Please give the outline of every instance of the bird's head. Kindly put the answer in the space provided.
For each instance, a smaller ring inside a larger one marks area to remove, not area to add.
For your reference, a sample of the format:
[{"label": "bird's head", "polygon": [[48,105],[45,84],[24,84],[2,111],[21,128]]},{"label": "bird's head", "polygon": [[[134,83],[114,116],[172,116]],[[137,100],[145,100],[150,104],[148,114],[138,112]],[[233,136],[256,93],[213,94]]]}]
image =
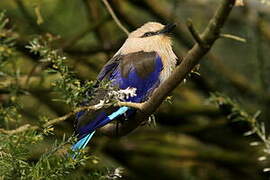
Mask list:
[{"label": "bird's head", "polygon": [[165,48],[171,48],[172,42],[171,44],[171,39],[169,35],[172,31],[176,25],[175,24],[171,24],[165,25],[155,22],[148,22],[139,28],[129,34],[128,38],[120,50],[121,51],[120,53],[124,54],[139,51],[160,51]]},{"label": "bird's head", "polygon": [[141,38],[139,39],[147,38],[148,41],[153,39],[156,38],[163,38],[170,37],[167,35],[169,35],[176,25],[174,24],[169,24],[165,26],[165,25],[155,22],[149,22],[145,24],[131,33],[130,32],[129,38]]},{"label": "bird's head", "polygon": [[172,31],[176,25],[174,24],[167,25],[163,25],[159,23],[153,22],[148,22],[139,28],[129,34],[129,36],[125,42],[119,50],[115,55],[123,55],[142,51],[145,52],[156,52],[161,58],[164,67],[160,75],[160,79],[162,83],[166,78],[168,78],[171,73],[175,67],[176,66],[177,58],[172,49],[172,43],[171,39],[169,35]]}]

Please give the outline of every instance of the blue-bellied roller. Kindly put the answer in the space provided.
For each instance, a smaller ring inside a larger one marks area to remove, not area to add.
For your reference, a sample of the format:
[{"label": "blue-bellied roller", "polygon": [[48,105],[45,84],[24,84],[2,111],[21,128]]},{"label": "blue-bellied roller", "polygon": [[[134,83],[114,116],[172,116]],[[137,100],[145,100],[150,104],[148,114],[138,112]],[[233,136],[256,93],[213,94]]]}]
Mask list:
[{"label": "blue-bellied roller", "polygon": [[[126,98],[124,101],[140,103],[146,101],[151,95],[154,90],[169,77],[175,67],[177,62],[177,58],[173,51],[171,39],[169,35],[175,26],[175,24],[163,25],[156,22],[149,22],[134,31],[130,33],[128,37],[122,46],[110,60],[104,65],[97,78],[97,82],[107,81],[111,82],[111,85],[121,89],[134,88],[136,89],[136,96]],[[84,111],[77,114],[75,124],[76,132],[78,139],[77,143],[73,145],[72,149],[77,150],[85,148],[88,143],[97,129],[109,123],[114,120],[120,121],[124,119],[128,120],[136,114],[136,109],[124,106],[122,107],[114,107],[106,108],[95,111]],[[94,104],[94,99],[93,102],[89,102],[88,104]]]}]

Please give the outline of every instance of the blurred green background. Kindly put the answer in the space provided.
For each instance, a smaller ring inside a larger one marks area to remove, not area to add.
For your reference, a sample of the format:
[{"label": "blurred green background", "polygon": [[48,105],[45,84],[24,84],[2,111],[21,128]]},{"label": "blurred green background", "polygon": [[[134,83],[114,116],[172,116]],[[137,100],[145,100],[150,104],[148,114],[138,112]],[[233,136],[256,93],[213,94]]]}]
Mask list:
[{"label": "blurred green background", "polygon": [[[225,115],[213,104],[209,103],[210,92],[221,92],[235,99],[250,113],[254,114],[257,110],[261,110],[261,114],[258,120],[269,126],[270,84],[270,6],[262,3],[258,0],[249,0],[245,5],[234,8],[222,32],[236,35],[245,39],[245,43],[229,39],[222,38],[217,41],[209,53],[201,62],[200,75],[194,74],[187,78],[187,83],[183,84],[174,91],[171,98],[172,103],[164,102],[155,114],[157,127],[147,126],[141,127],[127,136],[119,139],[112,139],[102,136],[95,137],[90,144],[90,150],[91,158],[84,167],[79,167],[66,178],[71,179],[119,179],[116,174],[120,167],[124,167],[123,179],[225,179],[248,179],[253,180],[268,179],[269,174],[262,171],[269,166],[269,161],[257,161],[258,157],[263,155],[262,146],[252,147],[248,144],[258,139],[255,135],[247,137],[242,135],[251,128],[247,122],[235,122],[227,119]],[[9,25],[17,32],[18,39],[16,46],[21,76],[20,85],[30,93],[20,96],[20,102],[23,107],[23,123],[34,124],[40,115],[55,117],[63,115],[70,111],[69,107],[60,102],[53,101],[57,96],[51,89],[50,82],[57,77],[53,75],[44,75],[42,66],[39,62],[39,58],[31,53],[25,47],[31,39],[39,35],[55,39],[53,46],[62,50],[67,57],[69,65],[81,80],[95,80],[97,74],[104,64],[120,48],[126,37],[125,33],[120,30],[100,0],[0,0],[0,10],[5,10],[10,20]],[[201,32],[206,26],[220,2],[212,0],[113,0],[109,2],[116,14],[127,29],[131,31],[149,21],[156,21],[164,24],[176,21],[177,27],[173,34],[174,50],[178,57],[183,56],[194,43],[185,25],[186,19],[191,18],[196,28]],[[73,119],[71,118],[66,121],[57,125],[55,129],[56,136],[48,137],[44,143],[33,149],[33,162],[57,138],[61,138],[64,133],[71,135]]]}]

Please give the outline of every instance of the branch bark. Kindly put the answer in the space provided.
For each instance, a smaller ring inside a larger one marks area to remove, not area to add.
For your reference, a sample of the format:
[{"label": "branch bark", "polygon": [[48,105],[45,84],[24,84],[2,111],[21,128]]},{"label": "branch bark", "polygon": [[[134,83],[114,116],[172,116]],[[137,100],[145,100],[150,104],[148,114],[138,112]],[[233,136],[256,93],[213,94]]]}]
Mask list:
[{"label": "branch bark", "polygon": [[214,16],[210,21],[203,33],[200,36],[201,41],[207,46],[200,46],[197,42],[188,52],[184,57],[181,64],[177,67],[171,76],[162,84],[156,89],[152,95],[149,100],[142,104],[141,108],[134,119],[122,124],[110,124],[102,128],[101,131],[103,133],[112,136],[120,136],[125,135],[129,133],[135,129],[144,121],[148,118],[148,116],[155,112],[158,107],[160,106],[163,101],[185,78],[191,71],[199,62],[204,55],[208,52],[214,43],[220,36],[220,31],[223,26],[235,3],[235,0],[222,0],[222,1]]}]

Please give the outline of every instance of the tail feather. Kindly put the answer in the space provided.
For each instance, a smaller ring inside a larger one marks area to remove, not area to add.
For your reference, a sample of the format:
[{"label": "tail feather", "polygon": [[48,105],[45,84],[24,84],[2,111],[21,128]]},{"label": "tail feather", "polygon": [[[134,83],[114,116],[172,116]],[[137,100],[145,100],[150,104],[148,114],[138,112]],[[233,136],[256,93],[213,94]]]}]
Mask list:
[{"label": "tail feather", "polygon": [[88,134],[88,135],[81,139],[75,144],[72,146],[72,150],[74,151],[82,149],[86,147],[86,146],[93,136],[95,132],[95,131],[92,132]]},{"label": "tail feather", "polygon": [[129,107],[124,106],[120,108],[115,112],[108,116],[110,120],[112,120],[117,117],[125,113],[129,108]]},{"label": "tail feather", "polygon": [[86,146],[93,136],[95,132],[95,129],[99,128],[105,125],[117,117],[127,112],[130,108],[128,107],[123,106],[113,113],[105,118],[105,119],[98,120],[89,125],[83,128],[87,128],[89,130],[88,128],[93,129],[93,131],[89,133],[72,146],[72,148],[70,148],[74,151],[82,149],[86,147]]}]

